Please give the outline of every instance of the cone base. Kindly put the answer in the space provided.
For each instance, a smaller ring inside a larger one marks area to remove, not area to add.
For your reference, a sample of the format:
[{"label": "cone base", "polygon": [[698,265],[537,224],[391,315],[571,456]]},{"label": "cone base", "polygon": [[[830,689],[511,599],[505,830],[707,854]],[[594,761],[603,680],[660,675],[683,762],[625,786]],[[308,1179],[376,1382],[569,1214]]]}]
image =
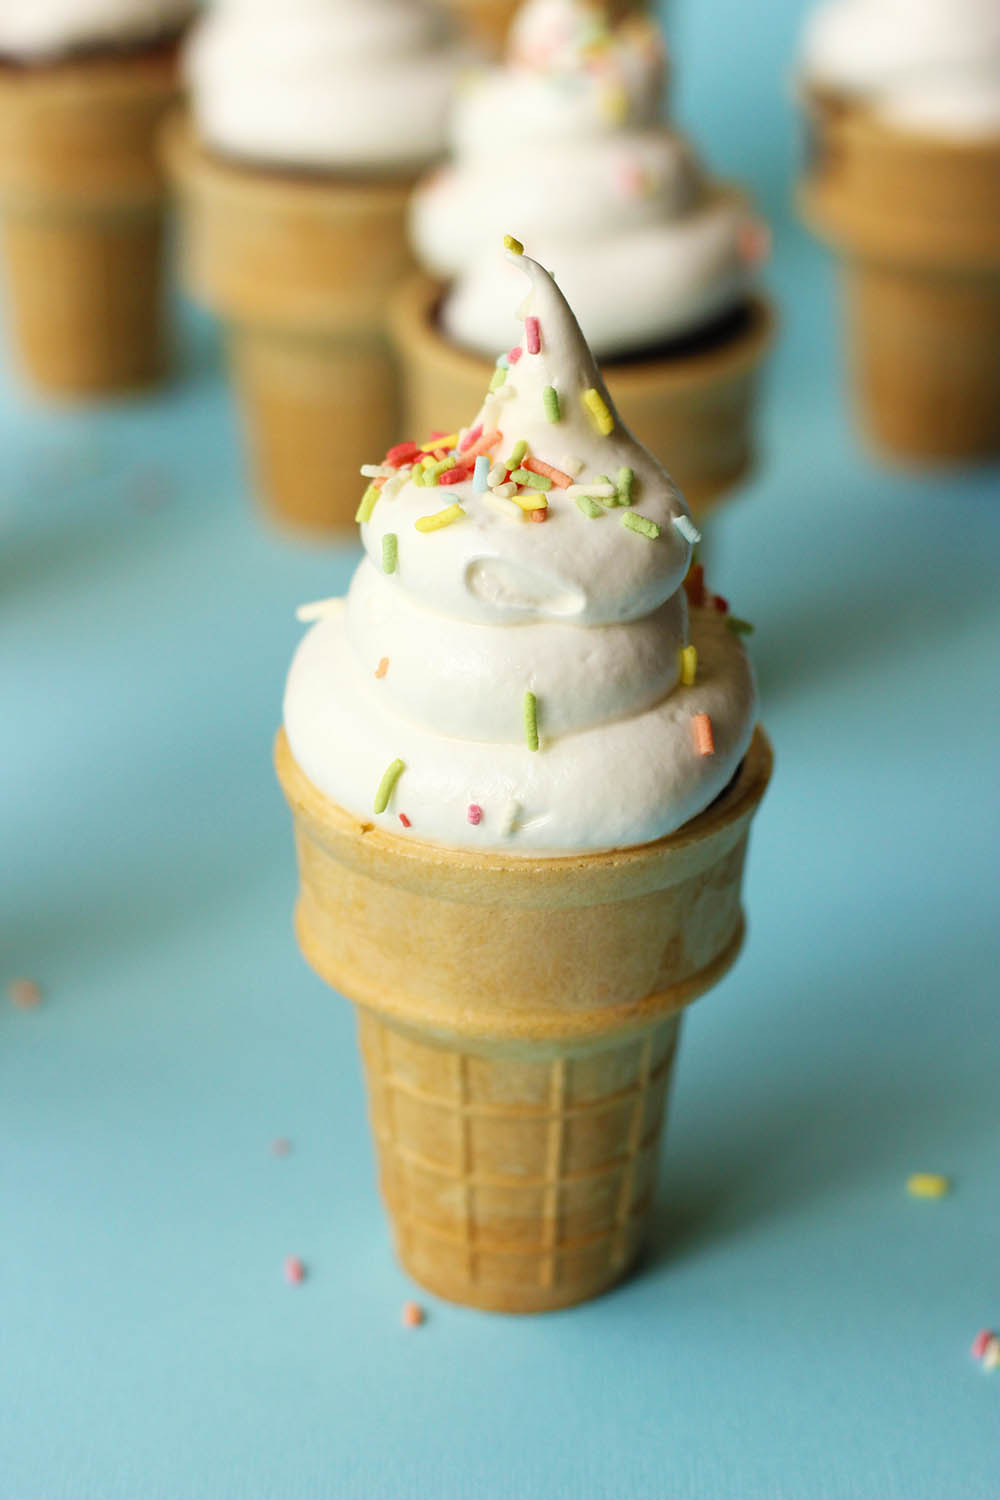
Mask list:
[{"label": "cone base", "polygon": [[[774,334],[774,314],[765,300],[753,299],[744,326],[720,347],[682,355],[604,363],[601,370],[621,417],[633,433],[660,460],[676,480],[695,514],[703,518],[728,492],[747,477],[754,464],[752,421],[756,402],[759,366]],[[441,333],[436,316],[444,288],[428,277],[410,277],[394,299],[391,310],[393,331],[402,356],[406,431],[412,438],[437,428],[451,430],[468,422],[481,403],[494,367],[486,359],[457,347]]]}]

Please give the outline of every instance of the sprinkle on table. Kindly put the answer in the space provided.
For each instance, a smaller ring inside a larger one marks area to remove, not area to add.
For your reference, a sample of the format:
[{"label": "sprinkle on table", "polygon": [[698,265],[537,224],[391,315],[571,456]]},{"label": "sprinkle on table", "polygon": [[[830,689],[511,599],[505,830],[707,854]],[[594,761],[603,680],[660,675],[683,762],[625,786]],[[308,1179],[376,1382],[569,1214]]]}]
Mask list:
[{"label": "sprinkle on table", "polygon": [[561,419],[561,410],[559,397],[555,388],[551,385],[545,387],[543,391],[543,406],[547,420],[551,423],[558,423]]},{"label": "sprinkle on table", "polygon": [[995,1339],[996,1336],[992,1330],[988,1329],[981,1329],[977,1334],[972,1344],[970,1352],[973,1358],[978,1359],[982,1359],[991,1340]]},{"label": "sprinkle on table", "polygon": [[270,1148],[271,1154],[277,1157],[284,1157],[290,1154],[292,1149],[291,1142],[286,1138],[279,1138],[272,1140]]},{"label": "sprinkle on table", "polygon": [[286,1256],[284,1263],[284,1273],[286,1281],[292,1285],[300,1285],[306,1278],[306,1269],[302,1260],[296,1256]]},{"label": "sprinkle on table", "polygon": [[524,254],[524,246],[517,238],[512,235],[508,234],[504,236],[504,246],[507,251],[519,256]]},{"label": "sprinkle on table", "polygon": [[698,545],[703,536],[686,514],[680,514],[672,517],[672,523],[681,536],[692,546]]},{"label": "sprinkle on table", "polygon": [[526,742],[530,751],[537,751],[539,747],[539,738],[537,720],[537,702],[535,694],[529,691],[524,694],[523,709],[523,717]]},{"label": "sprinkle on table", "polygon": [[382,657],[379,662],[374,674],[377,679],[381,679],[385,677],[389,666],[389,657]]},{"label": "sprinkle on table", "polygon": [[653,540],[657,539],[660,535],[660,528],[655,522],[632,511],[626,511],[620,519],[624,527]]},{"label": "sprinkle on table", "polygon": [[633,470],[629,467],[623,466],[618,470],[616,490],[617,500],[620,506],[630,506],[632,502],[632,493],[634,478]]},{"label": "sprinkle on table", "polygon": [[692,718],[692,730],[697,753],[701,756],[709,756],[715,753],[714,735],[711,719],[707,713],[697,713]]},{"label": "sprinkle on table", "polygon": [[581,398],[584,406],[592,418],[599,433],[604,436],[610,435],[614,429],[614,419],[609,408],[596,388],[591,387],[584,391]]},{"label": "sprinkle on table", "polygon": [[379,489],[373,480],[366,489],[355,515],[355,521],[360,524],[367,523],[370,519],[379,496]]},{"label": "sprinkle on table", "polygon": [[478,493],[485,493],[488,487],[488,479],[491,466],[489,456],[482,454],[476,457],[473,475],[473,492]]},{"label": "sprinkle on table", "polygon": [[948,1177],[940,1174],[921,1172],[912,1174],[907,1179],[906,1186],[908,1194],[913,1197],[938,1199],[948,1195],[952,1186],[951,1181]]},{"label": "sprinkle on table", "polygon": [[399,820],[403,827],[408,829],[412,826],[409,817],[404,813],[401,812],[398,814]]},{"label": "sprinkle on table", "polygon": [[994,1336],[987,1341],[982,1358],[982,1367],[988,1373],[1000,1368],[1000,1339]]},{"label": "sprinkle on table", "polygon": [[753,624],[741,618],[732,615],[728,615],[726,621],[727,628],[735,635],[752,635],[755,628]]},{"label": "sprinkle on table", "polygon": [[477,804],[470,804],[467,809],[467,820],[470,825],[477,826],[482,822],[483,814],[483,810],[481,806]]},{"label": "sprinkle on table", "polygon": [[433,532],[448,526],[460,519],[466,514],[462,507],[456,503],[433,514],[418,518],[415,522],[415,529],[424,533]]},{"label": "sprinkle on table", "polygon": [[402,1311],[402,1321],[404,1326],[408,1328],[416,1328],[422,1326],[426,1320],[424,1308],[414,1301],[407,1301],[404,1305]]},{"label": "sprinkle on table", "polygon": [[525,320],[526,349],[528,354],[535,355],[539,354],[541,346],[540,337],[540,325],[537,317],[529,315]]},{"label": "sprinkle on table", "polygon": [[681,649],[681,685],[686,686],[693,686],[696,680],[697,666],[697,650],[692,644]]},{"label": "sprinkle on table", "polygon": [[385,811],[400,776],[405,769],[405,763],[397,757],[387,768],[382,777],[377,789],[374,804],[374,813],[379,814]]},{"label": "sprinkle on table", "polygon": [[605,515],[604,508],[596,501],[585,494],[574,495],[575,503],[580,511],[589,518],[596,518]]},{"label": "sprinkle on table", "polygon": [[8,998],[15,1007],[24,1010],[36,1009],[41,1003],[43,997],[40,985],[34,980],[24,977],[16,977],[10,981],[7,988]]},{"label": "sprinkle on table", "polygon": [[382,539],[382,565],[384,573],[391,574],[396,571],[398,560],[398,536],[394,533],[386,533]]}]

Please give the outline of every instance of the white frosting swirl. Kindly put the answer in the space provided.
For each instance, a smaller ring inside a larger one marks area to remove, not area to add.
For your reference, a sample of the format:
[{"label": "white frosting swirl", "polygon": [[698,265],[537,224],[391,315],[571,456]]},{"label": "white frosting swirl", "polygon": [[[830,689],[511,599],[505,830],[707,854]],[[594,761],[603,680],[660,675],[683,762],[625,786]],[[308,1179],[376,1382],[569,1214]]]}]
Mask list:
[{"label": "white frosting swirl", "polygon": [[916,128],[958,137],[997,134],[1000,91],[1000,3],[996,0],[828,0],[810,15],[803,36],[802,67],[807,81],[869,100],[884,119],[902,128]]},{"label": "white frosting swirl", "polygon": [[168,34],[182,25],[193,12],[195,0],[0,0],[0,53],[28,62],[42,61],[83,49],[140,42]]},{"label": "white frosting swirl", "polygon": [[[361,531],[366,552],[345,602],[310,630],[295,655],[286,690],[284,720],[294,758],[316,786],[352,813],[400,831],[399,814],[405,814],[414,837],[444,844],[529,854],[606,848],[648,842],[677,828],[710,803],[731,779],[749,743],[756,708],[752,675],[740,643],[715,608],[694,609],[691,625],[682,584],[690,559],[685,503],[665,472],[620,423],[572,312],[547,272],[527,257],[510,257],[533,283],[521,317],[537,320],[540,350],[535,354],[528,324],[504,384],[487,398],[465,441],[476,443],[475,429],[502,433],[491,454],[501,460],[523,439],[529,461],[562,469],[543,525],[503,512],[466,477],[452,485],[417,485],[411,469],[390,480]],[[565,478],[585,490],[632,470],[631,503],[582,514]],[[383,770],[398,758],[405,766],[386,811],[373,814],[374,793]],[[540,749],[528,747],[522,717],[526,692],[536,699]],[[714,733],[714,755],[699,754],[691,720],[707,713]],[[680,686],[681,651],[691,640],[699,658],[694,685]],[[415,523],[454,504],[461,508],[454,523],[430,532]],[[583,397],[592,390],[607,409],[604,432]],[[544,399],[549,386],[559,394],[558,420]],[[638,532],[623,522],[625,514],[640,518]],[[387,545],[395,566],[383,571]]]},{"label": "white frosting swirl", "polygon": [[750,281],[746,206],[735,196],[708,185],[690,144],[659,121],[666,70],[660,33],[650,20],[633,17],[610,32],[582,0],[530,0],[514,23],[507,62],[478,79],[456,102],[450,130],[455,160],[421,184],[412,203],[411,232],[417,255],[432,273],[455,283],[443,306],[443,324],[454,341],[488,355],[512,333],[504,310],[511,305],[511,272],[485,252],[509,226],[555,271],[598,358],[631,352],[697,330],[745,299]]},{"label": "white frosting swirl", "polygon": [[441,155],[446,145],[446,114],[460,73],[474,55],[455,39],[446,17],[425,0],[218,0],[195,30],[188,53],[187,66],[196,120],[203,139],[222,152],[260,162],[309,168],[392,172],[417,170]]}]

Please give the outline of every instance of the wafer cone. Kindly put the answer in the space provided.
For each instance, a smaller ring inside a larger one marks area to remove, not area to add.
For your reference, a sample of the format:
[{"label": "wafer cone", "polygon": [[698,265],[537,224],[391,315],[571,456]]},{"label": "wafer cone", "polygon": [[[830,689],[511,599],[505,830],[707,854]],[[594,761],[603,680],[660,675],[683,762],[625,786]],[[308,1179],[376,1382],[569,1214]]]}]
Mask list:
[{"label": "wafer cone", "polygon": [[391,288],[411,266],[404,227],[409,180],[367,180],[266,170],[224,160],[201,147],[187,119],[177,114],[165,130],[165,154],[184,207],[186,275],[192,291],[225,321],[258,489],[277,520],[324,532],[351,524],[362,489],[360,465],[378,461],[399,432],[396,367],[385,329],[385,303]]},{"label": "wafer cone", "polygon": [[952,461],[983,459],[1000,454],[1000,140],[950,141],[884,126],[863,105],[844,102],[825,119],[822,146],[805,178],[799,199],[809,225],[842,255],[850,360],[861,423],[876,447],[906,461]]},{"label": "wafer cone", "polygon": [[[765,300],[754,299],[745,328],[722,347],[703,352],[645,360],[607,361],[601,371],[624,422],[642,443],[668,467],[696,516],[703,517],[752,469],[754,454],[752,427],[759,366],[773,335],[774,316]],[[452,343],[440,329],[437,315],[444,288],[419,272],[406,280],[392,301],[392,328],[402,359],[406,430],[414,435],[462,426],[478,408],[494,368],[489,361]]]},{"label": "wafer cone", "polygon": [[159,376],[164,368],[163,269],[164,189],[155,142],[161,118],[179,91],[175,45],[133,53],[45,66],[0,68],[0,214],[14,337],[20,362],[30,379],[44,391],[77,397],[138,388]]},{"label": "wafer cone", "polygon": [[750,822],[770,778],[771,747],[759,728],[740,771],[723,796],[679,832],[650,845],[582,856],[525,858],[447,849],[392,835],[350,816],[318,791],[295,763],[283,731],[278,737],[275,763],[295,824],[301,884],[296,927],[303,954],[319,975],[356,1004],[381,1181],[399,1258],[416,1279],[449,1300],[510,1312],[543,1312],[593,1297],[626,1274],[641,1249],[655,1183],[657,1154],[682,1008],[716,982],[735,960],[744,937],[741,880]]}]

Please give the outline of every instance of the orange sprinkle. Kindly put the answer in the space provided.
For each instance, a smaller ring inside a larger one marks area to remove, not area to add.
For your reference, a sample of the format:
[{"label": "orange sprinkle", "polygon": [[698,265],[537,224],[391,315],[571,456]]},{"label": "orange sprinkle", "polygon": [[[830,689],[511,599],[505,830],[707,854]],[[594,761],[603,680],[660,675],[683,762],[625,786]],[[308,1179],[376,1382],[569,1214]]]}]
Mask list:
[{"label": "orange sprinkle", "polygon": [[8,995],[12,1004],[21,1009],[32,1009],[38,1007],[42,1000],[42,991],[37,982],[28,978],[19,977],[10,981],[8,988]]},{"label": "orange sprinkle", "polygon": [[695,746],[699,755],[704,756],[714,755],[715,750],[713,729],[710,717],[707,713],[700,713],[693,716],[692,724]]},{"label": "orange sprinkle", "polygon": [[530,510],[525,512],[526,518],[530,521],[536,523],[543,523],[547,521],[549,512],[547,507]]},{"label": "orange sprinkle", "polygon": [[375,671],[375,677],[379,679],[384,678],[387,672],[390,660],[386,657],[381,658]]},{"label": "orange sprinkle", "polygon": [[425,1311],[417,1302],[409,1301],[404,1304],[402,1311],[402,1323],[409,1328],[421,1327],[425,1320]]},{"label": "orange sprinkle", "polygon": [[557,488],[566,488],[572,485],[574,481],[569,475],[544,461],[533,457],[527,457],[522,460],[522,467],[531,472],[548,477]]},{"label": "orange sprinkle", "polygon": [[483,434],[476,442],[466,449],[462,450],[462,461],[467,464],[472,462],[479,455],[485,453],[497,445],[502,439],[502,434],[498,429]]}]

